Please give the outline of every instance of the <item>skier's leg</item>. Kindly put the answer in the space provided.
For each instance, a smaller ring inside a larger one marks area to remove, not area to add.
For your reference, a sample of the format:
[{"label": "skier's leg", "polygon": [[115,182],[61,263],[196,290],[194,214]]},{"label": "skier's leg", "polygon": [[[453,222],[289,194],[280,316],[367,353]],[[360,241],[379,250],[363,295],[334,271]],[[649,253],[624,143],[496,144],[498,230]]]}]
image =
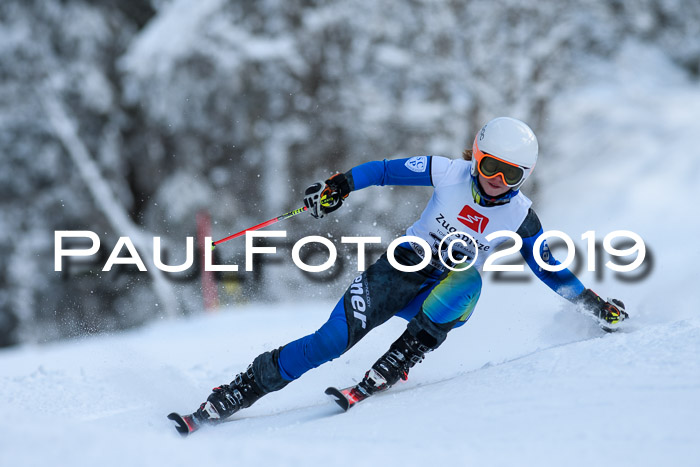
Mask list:
[{"label": "skier's leg", "polygon": [[288,382],[297,379],[305,372],[337,357],[344,353],[348,346],[348,326],[344,304],[345,296],[339,300],[326,323],[313,333],[296,340],[280,348],[280,357],[275,368],[270,367],[270,371]]},{"label": "skier's leg", "polygon": [[416,299],[425,299],[420,310],[416,313],[416,300],[412,301],[407,308],[398,313],[402,318],[413,311],[416,315],[409,321],[406,331],[391,345],[389,350],[371,367],[358,387],[370,394],[387,389],[401,379],[407,379],[409,370],[423,359],[426,353],[435,349],[444,342],[449,330],[464,323],[471,315],[479,298],[482,284],[480,273],[473,269],[452,271],[426,293],[420,294]]},{"label": "skier's leg", "polygon": [[424,331],[436,340],[435,348],[444,342],[448,332],[454,327],[462,325],[471,317],[480,296],[482,285],[482,280],[479,272],[474,267],[465,270],[459,269],[451,272],[434,287],[423,303],[421,310],[408,324],[408,330],[415,336]]},{"label": "skier's leg", "polygon": [[[418,294],[408,305],[398,312],[396,316],[403,318],[410,322],[415,318],[423,322],[427,319],[443,328],[451,329],[463,325],[471,316],[480,296],[482,281],[478,271],[471,268],[467,270],[451,271],[443,277],[441,281],[436,282]],[[440,341],[444,340],[444,331],[433,330],[433,334]],[[417,318],[420,313],[425,313],[425,317]],[[432,329],[434,325],[426,324],[428,328]]]},{"label": "skier's leg", "polygon": [[[433,267],[414,273],[407,273],[396,270],[384,255],[355,279],[334,309],[328,321],[317,331],[288,344],[281,349],[278,363],[280,376],[288,381],[296,379],[309,370],[340,356],[354,345],[372,329],[382,324],[404,307],[428,284],[438,280]],[[404,265],[418,264],[421,258],[412,251],[404,248],[396,248],[395,258]]]},{"label": "skier's leg", "polygon": [[[231,384],[217,387],[197,413],[205,419],[224,419],[241,409],[248,407],[264,395],[282,388],[305,372],[339,356],[350,348],[375,327],[383,323],[405,306],[421,291],[438,279],[439,275],[436,269],[429,266],[418,272],[406,273],[393,268],[384,254],[381,258],[355,279],[336,306],[327,322],[317,331],[294,341],[278,349],[266,352],[256,357],[246,372],[239,374]],[[402,265],[413,265],[420,263],[421,258],[411,250],[399,247],[395,252],[395,257]]]}]

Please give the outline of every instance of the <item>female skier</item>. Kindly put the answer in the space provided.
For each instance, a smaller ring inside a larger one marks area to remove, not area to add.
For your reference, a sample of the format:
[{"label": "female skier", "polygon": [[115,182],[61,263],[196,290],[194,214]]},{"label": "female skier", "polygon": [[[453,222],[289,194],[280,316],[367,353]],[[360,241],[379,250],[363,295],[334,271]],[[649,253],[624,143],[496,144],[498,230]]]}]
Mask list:
[{"label": "female skier", "polygon": [[[543,230],[529,199],[519,189],[532,172],[538,157],[538,144],[535,134],[526,124],[513,118],[501,117],[488,122],[476,135],[471,151],[465,150],[465,161],[432,156],[368,162],[306,189],[304,201],[312,216],[319,218],[338,209],[350,192],[374,185],[400,185],[433,186],[434,192],[420,218],[407,229],[407,235],[425,240],[433,251],[425,251],[417,242],[407,242],[396,248],[393,256],[402,266],[414,266],[429,261],[428,265],[415,272],[402,272],[391,265],[386,253],[353,281],[324,324],[316,332],[260,355],[229,384],[217,387],[195,413],[184,418],[188,427],[181,426],[183,432],[191,431],[201,424],[222,421],[243,408],[247,408],[267,393],[279,390],[309,370],[342,355],[374,328],[396,315],[408,320],[407,329],[374,364],[354,390],[354,397],[360,399],[389,388],[400,379],[406,379],[410,368],[422,360],[425,354],[441,345],[450,330],[464,324],[470,317],[479,298],[482,285],[480,270],[489,254],[507,238],[485,239],[491,232],[505,230],[517,233],[524,240],[520,252],[535,275],[563,298],[583,307],[610,327],[628,317],[623,304],[617,300],[606,301],[584,286],[567,268],[554,273],[540,268],[534,260],[533,245]],[[550,265],[558,265],[543,241],[539,256]],[[476,257],[472,268],[450,267],[450,261],[472,260]],[[440,242],[446,237],[454,243],[440,251]]]}]

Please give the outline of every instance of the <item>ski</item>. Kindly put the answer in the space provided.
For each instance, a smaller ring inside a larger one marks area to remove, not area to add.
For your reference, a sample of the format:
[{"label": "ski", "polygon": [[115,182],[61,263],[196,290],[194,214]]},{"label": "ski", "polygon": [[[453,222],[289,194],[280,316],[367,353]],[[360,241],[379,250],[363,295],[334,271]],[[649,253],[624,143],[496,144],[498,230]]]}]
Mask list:
[{"label": "ski", "polygon": [[175,428],[182,436],[186,436],[193,432],[197,430],[202,426],[202,422],[195,417],[195,414],[181,415],[175,412],[171,412],[167,417],[169,419],[175,422],[176,424]]},{"label": "ski", "polygon": [[358,403],[366,399],[372,395],[358,385],[356,385],[341,389],[334,387],[329,387],[325,390],[325,394],[331,396],[341,409],[346,412],[347,411]]}]

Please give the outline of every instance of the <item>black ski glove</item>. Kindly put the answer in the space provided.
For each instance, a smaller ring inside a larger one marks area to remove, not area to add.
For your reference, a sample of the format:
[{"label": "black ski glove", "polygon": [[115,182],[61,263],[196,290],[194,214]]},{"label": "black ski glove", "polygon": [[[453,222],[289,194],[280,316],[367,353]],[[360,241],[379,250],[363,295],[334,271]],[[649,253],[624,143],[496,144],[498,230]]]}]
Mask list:
[{"label": "black ski glove", "polygon": [[352,190],[348,179],[344,173],[337,173],[324,182],[318,182],[310,186],[305,190],[304,203],[311,215],[316,218],[321,218],[326,214],[330,213],[340,208],[344,200]]},{"label": "black ski glove", "polygon": [[588,311],[598,318],[610,324],[616,324],[630,317],[625,310],[624,303],[617,299],[604,300],[590,289],[586,289],[576,300],[576,303],[581,305]]}]

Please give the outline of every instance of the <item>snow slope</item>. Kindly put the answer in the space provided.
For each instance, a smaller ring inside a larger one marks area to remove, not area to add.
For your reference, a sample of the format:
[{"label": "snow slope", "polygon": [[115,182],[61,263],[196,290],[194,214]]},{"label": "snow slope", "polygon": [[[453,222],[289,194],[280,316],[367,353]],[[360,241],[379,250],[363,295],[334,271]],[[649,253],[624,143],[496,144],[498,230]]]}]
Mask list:
[{"label": "snow slope", "polygon": [[170,410],[192,411],[215,384],[226,382],[258,353],[313,329],[324,319],[330,304],[298,304],[280,312],[254,307],[176,322],[162,323],[124,334],[7,351],[0,354],[2,411],[5,422],[0,429],[0,465],[44,465],[57,460],[59,465],[207,465],[224,459],[245,465],[354,465],[361,458],[382,465],[417,465],[422,464],[471,465],[693,465],[700,453],[700,436],[696,430],[700,403],[700,319],[634,327],[610,336],[602,333],[585,317],[570,312],[554,318],[550,309],[537,309],[534,298],[523,303],[533,311],[528,320],[503,322],[508,316],[493,303],[483,303],[484,312],[413,370],[412,379],[342,415],[322,391],[328,385],[343,385],[359,377],[403,327],[401,319],[392,320],[339,359],[308,374],[279,393],[268,396],[233,422],[201,431],[183,441],[164,417]]}]

